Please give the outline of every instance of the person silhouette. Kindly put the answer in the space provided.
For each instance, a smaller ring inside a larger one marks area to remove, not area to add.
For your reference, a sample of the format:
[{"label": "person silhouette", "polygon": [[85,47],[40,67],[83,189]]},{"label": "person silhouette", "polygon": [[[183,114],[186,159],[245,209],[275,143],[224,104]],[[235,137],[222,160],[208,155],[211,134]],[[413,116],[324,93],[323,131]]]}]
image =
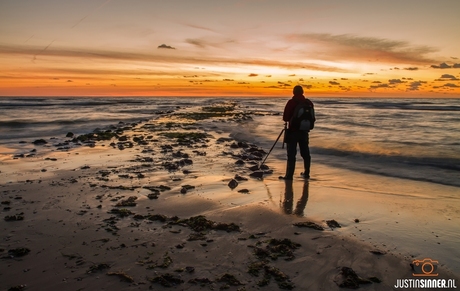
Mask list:
[{"label": "person silhouette", "polygon": [[304,164],[304,170],[300,175],[306,179],[310,179],[310,169],[311,159],[309,145],[309,132],[313,129],[316,118],[313,103],[303,95],[304,92],[302,86],[298,85],[293,88],[293,96],[286,104],[283,114],[283,119],[288,125],[285,134],[284,141],[287,145],[287,163],[285,175],[278,178],[292,181],[295,169],[297,149],[298,145],[302,156]]}]

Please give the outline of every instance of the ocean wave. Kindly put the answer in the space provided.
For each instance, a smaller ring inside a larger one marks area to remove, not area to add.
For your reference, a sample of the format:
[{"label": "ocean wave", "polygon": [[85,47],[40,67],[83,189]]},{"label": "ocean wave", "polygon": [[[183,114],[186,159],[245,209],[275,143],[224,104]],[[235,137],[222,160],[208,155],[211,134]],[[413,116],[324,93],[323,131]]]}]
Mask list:
[{"label": "ocean wave", "polygon": [[320,147],[310,147],[313,158],[318,162],[332,166],[360,172],[400,178],[430,182],[460,187],[460,180],[457,179],[460,171],[460,158],[451,157],[447,158],[437,157],[397,155],[386,155],[328,148]]},{"label": "ocean wave", "polygon": [[458,100],[447,100],[445,104],[438,100],[435,102],[429,101],[405,100],[385,99],[387,100],[355,99],[350,99],[347,98],[339,100],[315,100],[315,104],[331,106],[340,106],[348,108],[351,105],[355,105],[364,108],[372,109],[391,110],[431,111],[447,111],[456,112],[460,111],[460,105],[448,104],[453,102],[458,103]]}]

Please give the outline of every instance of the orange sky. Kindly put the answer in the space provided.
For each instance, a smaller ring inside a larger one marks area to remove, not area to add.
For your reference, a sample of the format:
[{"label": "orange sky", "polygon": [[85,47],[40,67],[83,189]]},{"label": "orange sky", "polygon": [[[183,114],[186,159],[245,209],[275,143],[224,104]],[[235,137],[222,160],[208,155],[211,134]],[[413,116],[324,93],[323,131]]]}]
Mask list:
[{"label": "orange sky", "polygon": [[290,96],[293,85],[302,84],[308,96],[427,97],[460,98],[460,40],[458,36],[460,1],[455,0],[357,1],[256,0],[222,1],[201,0],[189,1],[181,0],[159,1],[85,0],[79,1],[33,0],[13,1],[0,0],[0,96],[248,96]]}]

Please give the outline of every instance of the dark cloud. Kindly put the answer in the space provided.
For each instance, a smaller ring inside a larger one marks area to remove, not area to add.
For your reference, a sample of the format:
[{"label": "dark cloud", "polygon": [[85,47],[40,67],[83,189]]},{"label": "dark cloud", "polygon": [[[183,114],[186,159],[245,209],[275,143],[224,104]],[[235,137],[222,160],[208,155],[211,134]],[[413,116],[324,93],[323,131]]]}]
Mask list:
[{"label": "dark cloud", "polygon": [[310,89],[314,86],[310,85],[303,85],[303,87],[307,89]]},{"label": "dark cloud", "polygon": [[443,74],[441,77],[441,79],[447,79],[456,80],[460,80],[457,78],[453,75],[447,74]]},{"label": "dark cloud", "polygon": [[290,84],[278,81],[278,84],[285,87],[290,87],[293,85]]},{"label": "dark cloud", "polygon": [[239,82],[236,84],[246,84],[244,85],[249,84],[251,83],[248,82]]},{"label": "dark cloud", "polygon": [[459,88],[460,88],[460,86],[456,84],[452,83],[447,83],[442,86],[444,87]]},{"label": "dark cloud", "polygon": [[71,80],[67,80],[67,82],[74,82]]},{"label": "dark cloud", "polygon": [[159,44],[158,49],[176,49],[174,47],[164,44],[160,45]]},{"label": "dark cloud", "polygon": [[448,69],[453,67],[445,63],[441,63],[440,65],[431,65],[431,68],[442,69]]},{"label": "dark cloud", "polygon": [[379,81],[374,81],[371,83],[376,83],[379,84],[383,82]]},{"label": "dark cloud", "polygon": [[453,66],[453,68],[460,68],[460,63],[455,63]]},{"label": "dark cloud", "polygon": [[389,84],[398,84],[405,83],[405,82],[399,79],[390,79],[389,82]]},{"label": "dark cloud", "polygon": [[296,76],[296,74],[292,74],[287,76],[292,77]]},{"label": "dark cloud", "polygon": [[379,84],[377,85],[371,85],[370,87],[371,89],[386,88],[390,88],[389,84]]},{"label": "dark cloud", "polygon": [[408,90],[412,91],[416,91],[420,89],[418,88],[424,84],[426,84],[426,82],[422,81],[413,81],[415,82],[411,82],[408,86]]},{"label": "dark cloud", "polygon": [[223,79],[223,81],[235,81],[232,79]]},{"label": "dark cloud", "polygon": [[341,80],[348,80],[348,78],[341,78]]},{"label": "dark cloud", "polygon": [[407,67],[409,68],[404,68],[404,70],[413,71],[419,70],[418,69],[418,67]]},{"label": "dark cloud", "polygon": [[249,77],[255,77],[259,75],[257,74],[252,73],[247,76]]},{"label": "dark cloud", "polygon": [[335,81],[329,81],[329,84],[334,85],[340,85],[340,83]]}]

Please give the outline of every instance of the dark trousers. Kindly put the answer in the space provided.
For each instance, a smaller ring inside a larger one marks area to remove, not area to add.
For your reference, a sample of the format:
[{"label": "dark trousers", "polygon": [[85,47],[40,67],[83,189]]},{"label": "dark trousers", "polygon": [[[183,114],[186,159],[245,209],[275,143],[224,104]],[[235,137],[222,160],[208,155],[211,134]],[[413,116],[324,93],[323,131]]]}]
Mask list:
[{"label": "dark trousers", "polygon": [[297,144],[299,147],[300,153],[304,161],[304,175],[309,175],[310,171],[311,158],[310,154],[309,145],[309,133],[306,131],[295,131],[287,130],[286,132],[285,141],[287,145],[287,152],[288,168],[295,166],[296,157],[297,151]]}]

